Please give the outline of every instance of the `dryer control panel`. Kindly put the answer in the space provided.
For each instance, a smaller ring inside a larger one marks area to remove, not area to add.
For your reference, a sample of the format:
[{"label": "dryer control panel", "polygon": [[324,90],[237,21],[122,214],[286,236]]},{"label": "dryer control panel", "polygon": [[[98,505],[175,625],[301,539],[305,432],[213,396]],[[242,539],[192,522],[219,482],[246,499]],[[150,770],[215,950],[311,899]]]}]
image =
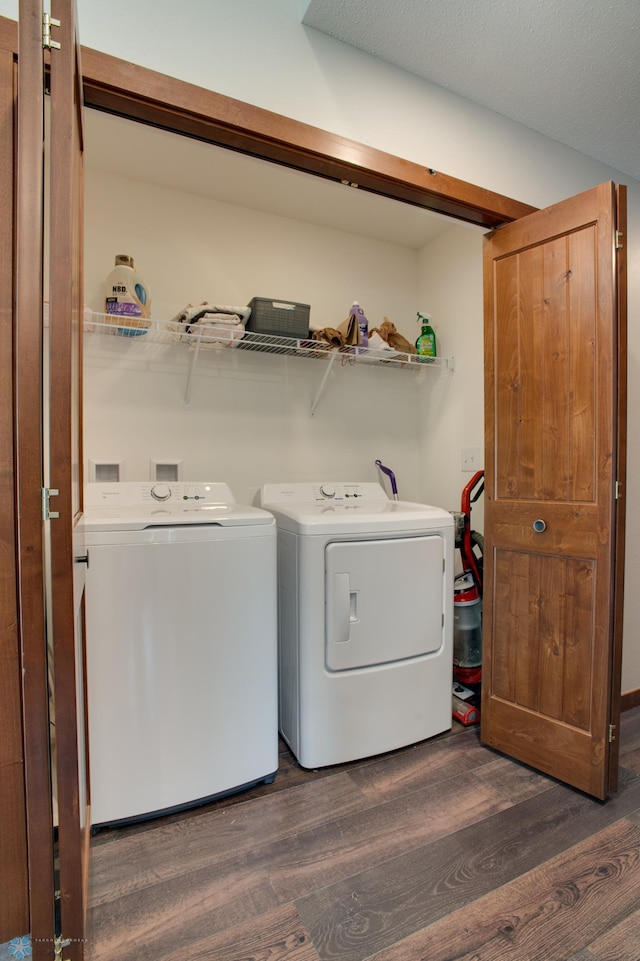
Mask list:
[{"label": "dryer control panel", "polygon": [[262,503],[295,504],[317,504],[328,503],[350,505],[358,503],[389,501],[388,497],[381,485],[374,482],[336,482],[325,481],[316,483],[268,484],[262,490]]}]

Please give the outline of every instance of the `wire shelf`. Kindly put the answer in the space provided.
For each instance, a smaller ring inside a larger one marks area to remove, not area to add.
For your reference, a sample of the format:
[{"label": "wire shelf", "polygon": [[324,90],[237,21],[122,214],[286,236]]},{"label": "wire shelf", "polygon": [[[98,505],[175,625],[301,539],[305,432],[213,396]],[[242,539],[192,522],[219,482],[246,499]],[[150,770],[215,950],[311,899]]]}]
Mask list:
[{"label": "wire shelf", "polygon": [[220,327],[213,332],[211,327],[199,330],[197,325],[187,329],[183,323],[153,319],[142,321],[138,318],[116,317],[112,315],[93,313],[90,319],[85,319],[85,330],[87,334],[105,335],[130,343],[137,356],[148,356],[167,345],[179,345],[187,350],[189,361],[189,372],[185,399],[186,407],[190,406],[191,383],[197,363],[207,355],[217,355],[230,349],[308,358],[327,362],[321,385],[311,410],[313,415],[330,372],[337,361],[343,366],[367,365],[385,368],[419,371],[445,369],[453,370],[453,358],[430,358],[395,351],[360,347],[337,348],[309,338],[299,339]]},{"label": "wire shelf", "polygon": [[190,331],[186,331],[184,325],[176,322],[151,319],[143,322],[149,326],[143,327],[139,319],[122,317],[116,319],[111,315],[93,313],[91,320],[85,322],[85,332],[117,337],[140,344],[140,348],[160,344],[182,344],[189,348],[216,352],[231,347],[237,349],[284,355],[326,359],[336,353],[345,364],[366,364],[379,366],[420,369],[427,367],[438,368],[451,368],[451,360],[443,357],[430,358],[395,351],[360,347],[349,347],[337,348],[308,338],[297,339],[247,331],[238,332],[221,328],[212,336],[207,332],[201,333],[196,325]]}]

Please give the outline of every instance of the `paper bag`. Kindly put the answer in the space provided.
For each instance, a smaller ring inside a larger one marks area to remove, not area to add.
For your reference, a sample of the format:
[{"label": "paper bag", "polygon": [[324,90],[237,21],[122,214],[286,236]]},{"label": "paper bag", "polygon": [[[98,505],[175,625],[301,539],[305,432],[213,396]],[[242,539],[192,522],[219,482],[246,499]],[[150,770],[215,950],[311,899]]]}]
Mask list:
[{"label": "paper bag", "polygon": [[321,341],[334,348],[342,348],[344,345],[344,339],[341,333],[336,329],[327,327],[312,332],[312,340]]},{"label": "paper bag", "polygon": [[357,319],[356,314],[351,314],[337,329],[343,337],[345,346],[356,346],[362,343],[362,338]]}]

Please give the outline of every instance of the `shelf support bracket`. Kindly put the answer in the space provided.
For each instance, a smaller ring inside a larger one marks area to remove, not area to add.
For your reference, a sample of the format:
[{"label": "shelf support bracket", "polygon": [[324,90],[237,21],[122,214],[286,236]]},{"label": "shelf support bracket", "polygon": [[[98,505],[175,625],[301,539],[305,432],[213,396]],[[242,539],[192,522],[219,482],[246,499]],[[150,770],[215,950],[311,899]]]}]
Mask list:
[{"label": "shelf support bracket", "polygon": [[326,369],[311,407],[310,414],[314,417],[316,409],[325,387],[328,378],[331,372],[334,363],[338,354],[338,350],[331,350]]},{"label": "shelf support bracket", "polygon": [[195,370],[197,364],[200,347],[200,339],[198,338],[195,346],[192,350],[187,378],[187,382],[185,390],[185,403],[184,405],[187,410],[191,408],[191,395],[192,383]]}]

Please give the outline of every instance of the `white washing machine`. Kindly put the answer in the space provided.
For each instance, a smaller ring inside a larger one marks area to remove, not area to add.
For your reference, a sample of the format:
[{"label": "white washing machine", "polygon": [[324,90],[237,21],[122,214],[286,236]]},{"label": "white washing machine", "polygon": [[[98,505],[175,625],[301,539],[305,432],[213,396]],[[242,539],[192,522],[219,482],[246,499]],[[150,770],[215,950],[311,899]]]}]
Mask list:
[{"label": "white washing machine", "polygon": [[315,768],[377,755],[433,736],[451,728],[454,521],[450,512],[436,507],[389,499],[379,483],[318,483],[268,484],[259,493],[257,502],[275,516],[278,528],[279,636],[279,723],[282,734],[302,767]]},{"label": "white washing machine", "polygon": [[84,527],[89,562],[86,581],[86,643],[92,826],[127,821],[175,810],[273,779],[278,766],[277,679],[276,529],[273,517],[259,508],[237,505],[226,483],[124,483],[86,485]]}]

